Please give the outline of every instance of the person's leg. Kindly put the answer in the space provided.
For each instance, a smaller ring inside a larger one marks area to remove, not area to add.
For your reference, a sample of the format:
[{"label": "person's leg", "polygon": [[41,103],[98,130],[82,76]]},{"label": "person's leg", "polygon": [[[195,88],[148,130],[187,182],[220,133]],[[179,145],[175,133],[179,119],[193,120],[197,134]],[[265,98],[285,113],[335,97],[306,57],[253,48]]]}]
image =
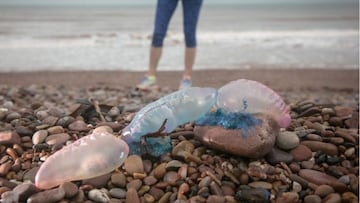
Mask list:
[{"label": "person's leg", "polygon": [[186,48],[185,47],[184,70],[183,81],[186,80],[190,80],[190,87],[191,85],[191,79],[193,67],[195,61],[196,55],[196,29],[200,11],[202,4],[203,0],[182,0],[183,10],[183,20],[184,32]]},{"label": "person's leg", "polygon": [[152,45],[150,49],[150,53],[149,66],[148,75],[152,75],[153,77],[156,73],[156,70],[160,59],[162,54],[162,49],[164,38],[165,38],[169,23],[172,16],[176,8],[178,1],[179,0],[158,0],[157,5],[155,21],[155,26],[153,34],[152,43]]},{"label": "person's leg", "polygon": [[146,89],[156,83],[156,72],[158,64],[162,54],[162,49],[163,43],[168,27],[170,20],[177,6],[178,0],[158,0],[157,3],[154,31],[153,33],[152,40],[149,57],[149,63],[148,72],[142,80],[137,86],[137,88]]}]

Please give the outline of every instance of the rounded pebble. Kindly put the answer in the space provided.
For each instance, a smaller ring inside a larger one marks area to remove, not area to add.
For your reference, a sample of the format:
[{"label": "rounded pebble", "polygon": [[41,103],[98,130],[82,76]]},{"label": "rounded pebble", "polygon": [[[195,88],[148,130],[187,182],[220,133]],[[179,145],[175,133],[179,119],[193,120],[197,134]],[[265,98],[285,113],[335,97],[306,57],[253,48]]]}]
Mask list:
[{"label": "rounded pebble", "polygon": [[105,191],[96,189],[93,189],[89,191],[88,195],[89,199],[94,201],[102,203],[106,203],[110,201],[110,199],[106,193]]},{"label": "rounded pebble", "polygon": [[280,132],[278,136],[276,138],[276,145],[281,149],[285,150],[289,150],[294,148],[298,146],[300,142],[300,141],[296,133],[288,131],[282,131],[284,132]]}]

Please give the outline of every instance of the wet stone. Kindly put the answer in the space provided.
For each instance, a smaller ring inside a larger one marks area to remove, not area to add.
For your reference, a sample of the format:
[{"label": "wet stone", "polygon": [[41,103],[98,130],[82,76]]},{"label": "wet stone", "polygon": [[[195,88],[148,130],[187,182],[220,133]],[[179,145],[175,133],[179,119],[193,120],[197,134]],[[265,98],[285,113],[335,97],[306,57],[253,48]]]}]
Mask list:
[{"label": "wet stone", "polygon": [[35,178],[36,174],[39,169],[39,167],[36,167],[32,168],[24,174],[23,179],[24,181],[29,180],[33,183],[35,183]]},{"label": "wet stone", "polygon": [[109,173],[107,174],[106,174],[96,177],[89,179],[83,180],[83,184],[86,185],[91,185],[95,187],[96,188],[100,188],[104,187],[107,183],[111,176],[111,174]]},{"label": "wet stone", "polygon": [[207,200],[206,203],[225,203],[226,201],[225,197],[218,195],[210,195]]},{"label": "wet stone", "polygon": [[318,171],[307,169],[302,169],[301,171],[300,169],[299,175],[303,178],[315,184],[320,185],[326,184],[332,186],[335,190],[336,191],[342,191],[346,190],[346,185],[343,184],[337,181],[338,180],[334,177]]},{"label": "wet stone", "polygon": [[15,128],[16,132],[21,136],[30,136],[34,133],[33,132],[30,128],[23,126],[18,126],[16,127]]},{"label": "wet stone", "polygon": [[40,192],[33,195],[26,201],[29,203],[48,203],[55,202],[59,201],[65,197],[65,191],[61,188],[55,188],[55,189],[43,191],[44,192]]},{"label": "wet stone", "polygon": [[12,191],[6,191],[8,192],[3,192],[5,193],[1,194],[1,199],[2,203],[15,203],[19,202],[19,198],[18,194]]},{"label": "wet stone", "polygon": [[302,161],[309,160],[312,156],[312,152],[309,148],[304,145],[300,145],[290,151],[290,153],[293,157],[294,161]]},{"label": "wet stone", "polygon": [[338,148],[334,145],[330,143],[326,143],[317,141],[302,141],[301,144],[306,146],[314,152],[321,151],[329,155],[338,155]]},{"label": "wet stone", "polygon": [[5,176],[10,170],[12,166],[12,162],[10,161],[8,161],[0,165],[0,176]]},{"label": "wet stone", "polygon": [[61,126],[54,126],[47,129],[47,131],[48,131],[50,135],[55,134],[65,133],[64,132],[64,128]]},{"label": "wet stone", "polygon": [[124,163],[124,167],[127,173],[131,174],[132,176],[135,173],[144,173],[144,167],[143,162],[140,156],[136,155],[132,155],[128,157],[127,158]]},{"label": "wet stone", "polygon": [[337,193],[333,193],[331,194],[330,194],[323,199],[323,203],[341,203],[341,196]]},{"label": "wet stone", "polygon": [[268,202],[270,197],[270,193],[267,190],[259,188],[255,188],[257,189],[248,189],[240,190],[236,193],[235,198],[237,201],[242,202],[261,203]]},{"label": "wet stone", "polygon": [[298,193],[294,192],[285,192],[281,194],[281,196],[276,199],[276,202],[279,203],[291,203],[298,202],[299,198],[299,197]]},{"label": "wet stone", "polygon": [[96,189],[93,189],[89,191],[88,195],[89,199],[95,201],[95,202],[106,203],[110,201],[110,199],[106,193],[105,191]]},{"label": "wet stone", "polygon": [[321,203],[322,200],[321,199],[318,195],[309,195],[304,198],[304,203]]},{"label": "wet stone", "polygon": [[0,132],[0,145],[16,144],[20,144],[21,140],[20,142],[20,136],[14,131],[2,131],[4,132]]},{"label": "wet stone", "polygon": [[66,182],[62,184],[59,186],[61,189],[62,187],[65,192],[65,196],[66,198],[70,198],[74,196],[78,193],[78,189],[77,185],[73,184],[75,183],[70,182]]},{"label": "wet stone", "polygon": [[157,181],[157,179],[153,176],[148,176],[143,179],[144,183],[145,184],[150,186],[156,183]]},{"label": "wet stone", "polygon": [[71,130],[83,132],[86,132],[90,130],[85,122],[81,120],[75,120],[75,121],[70,124],[69,124],[68,128]]},{"label": "wet stone", "polygon": [[138,195],[136,191],[137,190],[135,190],[131,188],[126,192],[126,199],[125,203],[140,203],[140,200]]},{"label": "wet stone", "polygon": [[59,134],[54,134],[47,137],[46,138],[46,143],[50,145],[61,145],[66,143],[70,138],[70,136],[66,133],[61,133]]},{"label": "wet stone", "polygon": [[208,187],[209,186],[211,181],[212,181],[211,177],[207,176],[205,177],[199,182],[198,186],[199,188]]},{"label": "wet stone", "polygon": [[247,132],[241,129],[225,129],[220,126],[196,126],[194,130],[195,138],[204,144],[214,149],[236,155],[249,158],[258,158],[262,157],[271,151],[275,143],[275,139],[279,132],[279,127],[276,121],[269,117],[262,115],[256,118],[261,120],[261,124],[257,125]]},{"label": "wet stone", "polygon": [[127,185],[127,189],[133,188],[134,189],[137,191],[141,187],[142,183],[142,181],[138,179],[137,179],[130,181]]},{"label": "wet stone", "polygon": [[275,165],[280,163],[281,162],[287,163],[287,164],[291,163],[293,159],[292,155],[284,151],[274,148],[266,155],[266,159],[270,164]]},{"label": "wet stone", "polygon": [[22,183],[14,188],[13,191],[14,192],[19,196],[19,200],[21,201],[25,201],[32,195],[40,191],[34,184],[30,183]]},{"label": "wet stone", "polygon": [[171,171],[167,172],[164,176],[163,181],[169,183],[171,185],[176,185],[176,181],[179,180],[180,177],[178,173],[173,171]]},{"label": "wet stone", "polygon": [[111,177],[111,183],[115,185],[115,186],[122,187],[122,188],[126,186],[126,178],[124,174],[120,173],[114,173],[116,174],[112,174]]},{"label": "wet stone", "polygon": [[166,171],[166,163],[162,163],[160,164],[153,170],[154,176],[155,178],[160,179],[165,175]]},{"label": "wet stone", "polygon": [[272,189],[272,184],[264,181],[254,181],[256,182],[252,182],[247,185],[253,188],[263,188],[268,190]]},{"label": "wet stone", "polygon": [[46,130],[40,130],[38,131],[37,131],[33,134],[32,141],[34,145],[39,144],[45,141],[45,140],[48,135],[48,131]]},{"label": "wet stone", "polygon": [[164,191],[160,189],[155,187],[151,187],[151,190],[150,188],[149,194],[153,196],[155,199],[155,200],[159,200],[164,194]]},{"label": "wet stone", "polygon": [[288,131],[283,131],[285,132],[280,132],[278,136],[276,138],[276,145],[281,149],[285,150],[289,150],[294,148],[298,146],[300,141],[296,133]]},{"label": "wet stone", "polygon": [[111,196],[117,198],[122,199],[126,197],[126,191],[124,189],[118,188],[113,188],[109,191]]}]

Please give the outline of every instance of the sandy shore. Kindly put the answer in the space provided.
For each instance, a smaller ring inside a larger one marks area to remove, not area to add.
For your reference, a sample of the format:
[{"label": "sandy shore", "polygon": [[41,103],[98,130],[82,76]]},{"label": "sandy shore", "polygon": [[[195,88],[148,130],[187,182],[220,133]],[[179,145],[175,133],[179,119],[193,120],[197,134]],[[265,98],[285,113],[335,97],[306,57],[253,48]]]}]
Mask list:
[{"label": "sandy shore", "polygon": [[[259,81],[278,91],[285,91],[290,90],[294,91],[309,90],[315,91],[322,90],[345,91],[358,92],[359,88],[359,70],[345,70],[299,69],[294,70],[286,69],[265,70],[261,69],[245,70],[222,70],[203,70],[194,72],[193,80],[194,86],[199,86],[220,87],[230,81],[243,78]],[[77,71],[75,72],[30,72],[8,73],[0,73],[0,84],[20,86],[24,86],[32,84],[47,85],[59,85],[85,87],[100,84],[115,86],[134,86],[140,81],[145,72],[104,71]],[[159,71],[158,78],[158,83],[162,86],[167,86],[171,88],[177,88],[181,76],[181,72],[173,71]]]}]

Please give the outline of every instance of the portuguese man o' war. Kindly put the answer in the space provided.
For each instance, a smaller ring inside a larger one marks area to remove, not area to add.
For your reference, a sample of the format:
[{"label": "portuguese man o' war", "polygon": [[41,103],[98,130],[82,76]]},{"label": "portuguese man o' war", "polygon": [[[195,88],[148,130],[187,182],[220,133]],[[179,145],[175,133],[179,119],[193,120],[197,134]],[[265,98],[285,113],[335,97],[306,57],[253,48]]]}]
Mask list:
[{"label": "portuguese man o' war", "polygon": [[129,125],[124,128],[121,132],[121,140],[109,133],[94,133],[84,137],[65,147],[50,156],[41,166],[35,178],[35,184],[38,188],[45,189],[52,188],[64,182],[69,181],[86,179],[102,175],[110,172],[120,166],[124,161],[129,153],[136,154],[142,154],[147,153],[154,156],[158,156],[171,150],[170,138],[167,136],[158,136],[162,133],[167,133],[171,132],[180,125],[190,122],[198,120],[214,109],[219,109],[224,112],[235,113],[243,113],[247,115],[262,113],[271,116],[278,122],[281,127],[287,127],[291,120],[285,104],[281,98],[272,90],[264,85],[255,81],[242,79],[229,83],[218,90],[211,88],[192,87],[187,89],[177,91],[161,98],[158,100],[147,105],[137,113]]}]

